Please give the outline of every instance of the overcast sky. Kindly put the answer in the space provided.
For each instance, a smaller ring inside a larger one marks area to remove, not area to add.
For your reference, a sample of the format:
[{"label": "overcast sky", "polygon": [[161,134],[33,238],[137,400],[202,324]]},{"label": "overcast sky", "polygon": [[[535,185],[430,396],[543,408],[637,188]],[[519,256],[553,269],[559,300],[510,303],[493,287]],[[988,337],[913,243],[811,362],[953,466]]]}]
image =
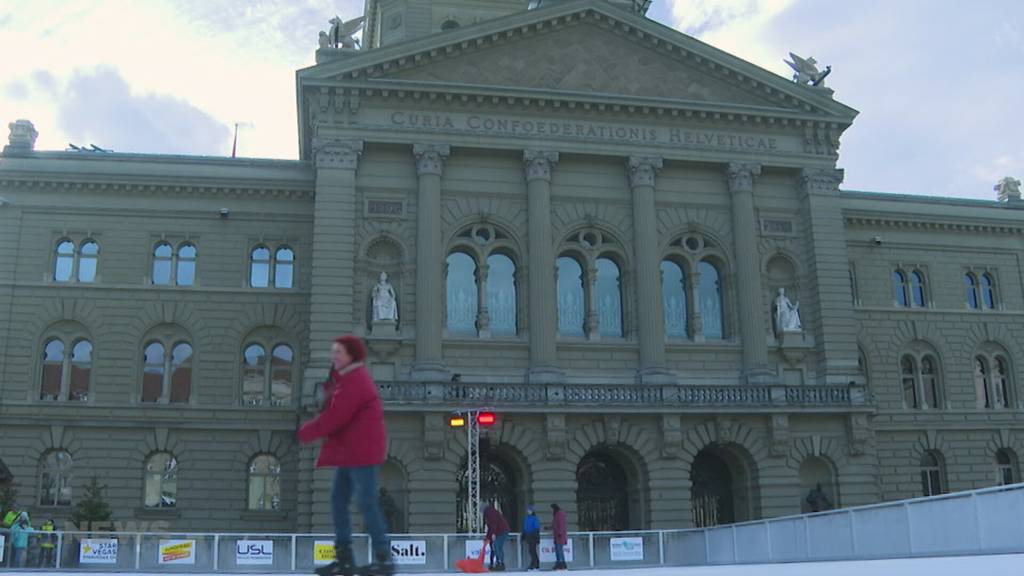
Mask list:
[{"label": "overcast sky", "polygon": [[[64,0],[0,0],[0,126],[21,117],[32,120],[40,134],[37,149],[64,149],[68,143],[95,144],[115,151],[230,155],[233,123],[240,121],[239,156],[297,158],[294,70],[313,64],[318,32],[336,12],[346,19],[362,13],[363,0]],[[647,16],[783,76],[792,76],[783,60],[790,50],[834,67],[826,83],[836,91],[835,97],[861,113],[842,139],[840,166],[846,169],[845,189],[995,199],[994,183],[1005,175],[1024,176],[1024,0],[655,0]]]}]

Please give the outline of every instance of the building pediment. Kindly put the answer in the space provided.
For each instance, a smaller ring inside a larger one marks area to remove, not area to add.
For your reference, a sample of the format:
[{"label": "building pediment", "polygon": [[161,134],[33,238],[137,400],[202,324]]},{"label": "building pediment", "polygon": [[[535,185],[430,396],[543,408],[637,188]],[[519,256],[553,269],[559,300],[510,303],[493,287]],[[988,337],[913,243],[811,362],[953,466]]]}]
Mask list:
[{"label": "building pediment", "polygon": [[299,85],[333,83],[395,89],[460,89],[493,94],[495,89],[578,98],[625,97],[645,105],[657,102],[689,103],[736,112],[806,114],[843,123],[851,122],[857,112],[831,99],[831,91],[797,84],[638,15],[618,9],[601,0],[581,0],[510,16],[388,47],[353,54],[299,72]]}]

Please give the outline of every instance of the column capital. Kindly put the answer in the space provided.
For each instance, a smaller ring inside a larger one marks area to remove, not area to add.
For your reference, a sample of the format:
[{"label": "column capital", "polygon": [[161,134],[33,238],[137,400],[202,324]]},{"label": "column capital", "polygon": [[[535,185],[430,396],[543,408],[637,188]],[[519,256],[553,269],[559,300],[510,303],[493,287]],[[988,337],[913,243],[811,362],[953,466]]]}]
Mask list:
[{"label": "column capital", "polygon": [[443,171],[445,159],[450,155],[450,146],[442,144],[413,144],[413,154],[415,158],[417,173],[419,176],[431,174],[440,176]]},{"label": "column capital", "polygon": [[733,162],[728,165],[727,173],[729,180],[729,190],[732,192],[752,192],[754,180],[761,174],[761,165],[754,163],[745,163]]},{"label": "column capital", "polygon": [[660,171],[663,166],[663,159],[659,157],[651,157],[631,156],[627,162],[627,170],[632,188],[643,186],[654,187],[656,174]]},{"label": "column capital", "polygon": [[553,165],[559,161],[559,152],[551,150],[528,149],[523,151],[523,157],[526,181],[543,180],[550,182]]},{"label": "column capital", "polygon": [[800,181],[801,187],[805,194],[828,195],[837,195],[839,184],[844,180],[844,170],[839,169],[803,168],[800,174]]},{"label": "column capital", "polygon": [[335,168],[353,170],[357,168],[359,157],[363,150],[364,142],[360,140],[332,138],[315,138],[312,143],[313,154],[316,168]]}]

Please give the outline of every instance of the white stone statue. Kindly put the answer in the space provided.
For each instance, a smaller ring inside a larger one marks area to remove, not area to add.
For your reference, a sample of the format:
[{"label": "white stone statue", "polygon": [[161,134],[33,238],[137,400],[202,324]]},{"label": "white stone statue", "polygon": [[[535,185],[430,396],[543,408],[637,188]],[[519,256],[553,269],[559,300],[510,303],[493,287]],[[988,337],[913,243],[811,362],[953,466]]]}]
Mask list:
[{"label": "white stone statue", "polygon": [[778,334],[789,332],[802,332],[802,326],[799,314],[799,303],[793,304],[785,294],[785,288],[778,288],[778,295],[774,302],[776,327]]},{"label": "white stone statue", "polygon": [[334,48],[357,49],[357,42],[354,37],[363,27],[365,20],[364,16],[357,17],[346,22],[342,21],[338,15],[328,21],[332,25],[329,32],[321,32],[319,39],[319,49]]},{"label": "white stone statue", "polygon": [[373,322],[387,322],[394,323],[398,321],[397,301],[395,292],[392,286],[388,281],[388,276],[383,270],[380,274],[378,283],[374,287],[372,293]]},{"label": "white stone statue", "polygon": [[1007,175],[995,185],[993,189],[998,192],[998,199],[1001,201],[1017,201],[1021,200],[1021,191],[1020,189],[1022,182]]},{"label": "white stone statue", "polygon": [[794,81],[800,84],[810,84],[813,86],[822,86],[825,78],[831,71],[831,67],[827,66],[824,72],[819,71],[816,65],[817,63],[815,59],[811,57],[805,59],[791,52],[789,52],[792,61],[785,61],[796,73],[793,77]]}]

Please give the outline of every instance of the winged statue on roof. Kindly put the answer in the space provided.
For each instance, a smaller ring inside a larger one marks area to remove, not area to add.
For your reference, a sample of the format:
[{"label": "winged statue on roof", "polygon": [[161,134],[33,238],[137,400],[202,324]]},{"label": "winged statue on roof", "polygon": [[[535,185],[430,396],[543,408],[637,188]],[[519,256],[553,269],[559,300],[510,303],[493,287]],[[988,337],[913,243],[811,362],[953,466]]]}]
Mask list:
[{"label": "winged statue on roof", "polygon": [[789,55],[792,61],[787,60],[785,61],[795,72],[793,80],[800,84],[809,84],[813,86],[818,86],[822,85],[825,78],[831,71],[831,66],[827,66],[824,72],[820,71],[817,66],[817,62],[813,57],[803,58],[790,51]]},{"label": "winged statue on roof", "polygon": [[354,37],[363,27],[365,23],[365,16],[360,16],[344,22],[338,15],[328,21],[331,26],[328,32],[321,31],[319,35],[319,49],[335,48],[354,49],[358,48],[358,42]]}]

